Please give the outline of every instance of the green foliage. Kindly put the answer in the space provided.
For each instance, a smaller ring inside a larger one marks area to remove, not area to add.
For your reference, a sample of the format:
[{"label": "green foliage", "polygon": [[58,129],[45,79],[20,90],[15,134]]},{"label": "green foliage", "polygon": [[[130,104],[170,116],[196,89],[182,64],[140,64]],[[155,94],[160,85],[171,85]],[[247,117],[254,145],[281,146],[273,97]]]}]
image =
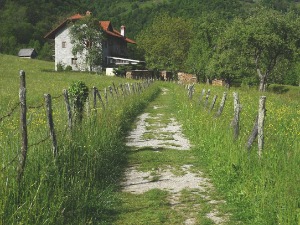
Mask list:
[{"label": "green foliage", "polygon": [[226,78],[236,78],[242,75],[247,76],[253,76],[256,72],[260,80],[260,91],[265,90],[266,86],[273,78],[276,79],[276,75],[283,72],[293,63],[298,51],[297,43],[299,39],[297,34],[299,29],[294,14],[283,14],[273,10],[269,10],[265,8],[261,8],[251,16],[244,19],[237,18],[231,23],[218,40],[216,53],[214,54],[213,59],[210,63],[210,71],[218,74]]},{"label": "green foliage", "polygon": [[72,52],[75,57],[78,54],[85,54],[85,66],[89,71],[98,70],[96,67],[102,65],[102,50],[103,32],[99,25],[99,21],[93,15],[88,15],[74,23],[70,24],[71,28],[70,27],[71,42],[73,46]]},{"label": "green foliage", "polygon": [[65,71],[64,70],[64,65],[60,63],[59,62],[56,66],[56,70],[59,72]]},{"label": "green foliage", "polygon": [[87,101],[89,93],[89,90],[85,83],[81,81],[74,81],[70,86],[68,90],[69,96],[74,108],[76,112],[76,117],[78,122],[81,122],[83,118],[83,114],[85,102]]},{"label": "green foliage", "polygon": [[142,32],[138,37],[139,46],[145,53],[145,57],[148,67],[152,69],[156,68],[161,70],[166,69],[166,70],[175,71],[182,70],[184,67],[184,63],[189,49],[191,34],[191,22],[182,18],[176,18],[165,14],[155,18],[152,24]]},{"label": "green foliage", "polygon": [[204,15],[196,20],[195,21],[193,27],[193,37],[191,41],[191,45],[189,50],[187,59],[185,63],[186,69],[189,72],[193,73],[197,75],[199,81],[205,81],[205,78],[214,78],[218,73],[209,73],[208,68],[208,62],[210,62],[215,51],[218,39],[226,28],[228,21],[221,19],[218,14],[210,13],[212,14]]},{"label": "green foliage", "polygon": [[122,65],[120,66],[119,66],[113,69],[113,73],[117,76],[121,76],[122,77],[126,76],[126,72],[128,71],[129,67],[127,66]]}]

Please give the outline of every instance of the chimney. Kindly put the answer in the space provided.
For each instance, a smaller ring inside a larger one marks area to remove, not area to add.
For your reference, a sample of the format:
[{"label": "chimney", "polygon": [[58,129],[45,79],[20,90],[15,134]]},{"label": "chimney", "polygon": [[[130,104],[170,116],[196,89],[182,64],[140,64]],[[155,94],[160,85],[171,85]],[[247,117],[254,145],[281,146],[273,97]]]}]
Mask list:
[{"label": "chimney", "polygon": [[121,27],[121,34],[124,38],[125,36],[125,32],[126,28],[123,24]]}]

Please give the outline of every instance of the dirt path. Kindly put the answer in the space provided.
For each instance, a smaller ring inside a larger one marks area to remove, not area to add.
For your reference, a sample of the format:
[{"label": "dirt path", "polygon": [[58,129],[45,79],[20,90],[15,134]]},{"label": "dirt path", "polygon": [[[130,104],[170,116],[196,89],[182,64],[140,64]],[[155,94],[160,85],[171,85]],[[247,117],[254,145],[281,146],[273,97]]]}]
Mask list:
[{"label": "dirt path", "polygon": [[[166,216],[159,220],[155,219],[155,209],[152,216],[143,216],[137,213],[142,204],[134,203],[136,218],[132,218],[129,213],[125,213],[121,220],[126,224],[156,224],[158,220],[158,224],[184,224],[188,225],[201,224],[205,221],[208,224],[225,224],[228,220],[228,216],[220,211],[220,207],[226,203],[217,198],[212,184],[208,178],[197,168],[197,161],[191,151],[192,147],[188,139],[184,136],[180,125],[170,111],[167,103],[170,96],[170,91],[164,88],[161,96],[149,106],[147,110],[137,118],[136,127],[131,132],[127,138],[127,145],[130,149],[132,157],[131,166],[126,171],[124,181],[122,184],[123,189],[123,193],[129,193],[123,200],[129,202],[131,197],[138,201],[145,199],[143,195],[152,190],[163,191],[167,193],[163,206]],[[148,210],[143,210],[144,215]],[[158,206],[157,211],[161,210]]]}]

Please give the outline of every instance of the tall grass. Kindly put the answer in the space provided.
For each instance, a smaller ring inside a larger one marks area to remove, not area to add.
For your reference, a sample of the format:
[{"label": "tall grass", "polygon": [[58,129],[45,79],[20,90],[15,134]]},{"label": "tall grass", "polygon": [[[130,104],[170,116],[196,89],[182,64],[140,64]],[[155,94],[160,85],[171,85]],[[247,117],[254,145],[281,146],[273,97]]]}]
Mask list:
[{"label": "tall grass", "polygon": [[[0,224],[85,224],[90,223],[105,224],[110,223],[114,220],[115,208],[119,201],[115,194],[122,171],[127,161],[123,139],[133,119],[159,92],[158,86],[154,84],[141,94],[136,94],[126,98],[109,99],[109,107],[104,111],[98,107],[97,113],[93,110],[85,118],[82,124],[77,126],[70,132],[67,128],[67,116],[62,96],[53,100],[53,115],[58,141],[58,156],[54,159],[49,138],[44,107],[28,109],[28,126],[29,146],[24,176],[20,183],[16,182],[18,161],[17,157],[20,151],[18,110],[0,123],[0,170]],[[67,88],[72,80],[83,80],[89,87],[96,86],[101,90],[114,82],[125,82],[120,78],[109,78],[102,76],[83,73],[64,73],[46,72],[52,65],[46,62],[38,61],[26,61],[11,57],[1,55],[3,59],[15,66],[20,64],[27,74],[28,104],[37,106],[43,103],[43,93],[48,92],[55,96],[60,95],[63,88]],[[14,101],[18,102],[18,72],[7,68],[4,73],[0,74],[1,88],[9,90],[1,93],[1,112],[6,112],[11,106]]]},{"label": "tall grass", "polygon": [[[260,161],[257,154],[257,143],[253,146],[250,152],[246,151],[245,145],[253,126],[258,107],[259,93],[254,90],[231,90],[228,94],[228,99],[221,117],[215,118],[215,112],[209,113],[203,107],[198,105],[198,98],[202,89],[211,89],[212,95],[217,94],[221,98],[224,89],[209,86],[197,85],[193,101],[189,101],[185,91],[182,87],[174,87],[174,100],[173,104],[174,110],[178,112],[178,118],[183,124],[186,133],[193,143],[199,160],[203,167],[211,176],[214,183],[232,208],[233,221],[240,221],[244,224],[299,224],[300,220],[300,123],[299,89],[295,89],[283,94],[264,93],[267,97],[266,109],[267,113],[265,124],[265,147]],[[233,115],[233,91],[238,91],[242,105],[241,120],[241,131],[238,140],[233,141],[233,131],[230,125]]]}]

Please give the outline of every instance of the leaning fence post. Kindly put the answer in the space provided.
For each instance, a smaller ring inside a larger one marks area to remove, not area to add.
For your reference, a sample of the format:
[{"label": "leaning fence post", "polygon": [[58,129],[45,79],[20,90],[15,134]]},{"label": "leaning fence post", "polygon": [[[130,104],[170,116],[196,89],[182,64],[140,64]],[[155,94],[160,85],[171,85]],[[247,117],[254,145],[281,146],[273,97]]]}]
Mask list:
[{"label": "leaning fence post", "polygon": [[97,88],[94,89],[96,89],[96,93],[102,105],[103,109],[104,111],[105,109],[105,105],[99,92]]},{"label": "leaning fence post", "polygon": [[22,69],[19,74],[20,78],[19,101],[20,99],[20,124],[21,144],[21,152],[19,160],[18,177],[18,182],[20,182],[22,178],[25,166],[27,154],[28,146],[27,126],[26,118],[27,114],[26,97],[26,88],[25,73]]},{"label": "leaning fence post", "polygon": [[217,95],[214,95],[210,108],[209,111],[210,113],[214,107],[217,97]]},{"label": "leaning fence post", "polygon": [[234,134],[234,139],[237,139],[239,134],[239,124],[240,110],[240,106],[238,93],[234,92],[233,94],[234,100],[234,115],[233,122],[232,126],[233,124]]},{"label": "leaning fence post", "polygon": [[72,129],[72,115],[69,99],[68,92],[65,88],[63,91],[63,93],[66,106],[67,113],[68,117],[68,123],[69,129]]},{"label": "leaning fence post", "polygon": [[222,100],[221,100],[219,109],[216,115],[216,116],[220,116],[224,108],[225,103],[227,94],[225,91],[223,94]]},{"label": "leaning fence post", "polygon": [[249,152],[254,141],[257,136],[258,132],[258,116],[257,114],[255,121],[250,137],[248,139],[246,147]]},{"label": "leaning fence post", "polygon": [[57,142],[56,137],[54,126],[52,111],[51,95],[49,94],[44,94],[45,102],[46,106],[46,110],[48,122],[50,133],[50,137],[52,141],[52,144],[53,154],[55,158],[58,152]]},{"label": "leaning fence post", "polygon": [[264,145],[264,122],[266,110],[265,107],[266,96],[261,96],[259,101],[259,105],[258,122],[258,153],[260,159],[261,157],[262,152]]},{"label": "leaning fence post", "polygon": [[112,82],[114,91],[115,91],[115,94],[118,95],[118,92],[114,83],[115,82]]}]

